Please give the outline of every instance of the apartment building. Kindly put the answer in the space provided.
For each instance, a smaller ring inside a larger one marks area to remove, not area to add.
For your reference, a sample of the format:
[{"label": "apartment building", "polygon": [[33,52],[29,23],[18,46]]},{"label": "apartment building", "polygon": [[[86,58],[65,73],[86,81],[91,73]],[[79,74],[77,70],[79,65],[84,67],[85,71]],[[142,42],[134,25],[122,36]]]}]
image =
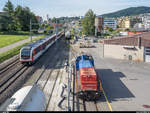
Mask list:
[{"label": "apartment building", "polygon": [[104,28],[103,29],[104,22],[104,18],[101,16],[97,16],[95,19],[95,32],[97,33],[98,32],[102,33]]},{"label": "apartment building", "polygon": [[134,28],[134,26],[138,23],[142,23],[142,19],[140,18],[135,17],[137,18],[134,17],[123,17],[125,18],[121,18],[118,22],[118,24],[119,28],[130,29],[130,28]]},{"label": "apartment building", "polygon": [[104,29],[108,27],[109,28],[111,28],[115,30],[117,27],[117,20],[112,18],[105,18],[104,21]]},{"label": "apartment building", "polygon": [[150,30],[150,14],[145,14],[142,18],[142,23],[144,24],[144,28],[147,30]]},{"label": "apartment building", "polygon": [[42,24],[43,22],[43,18],[39,16],[36,16],[37,19],[39,24]]}]

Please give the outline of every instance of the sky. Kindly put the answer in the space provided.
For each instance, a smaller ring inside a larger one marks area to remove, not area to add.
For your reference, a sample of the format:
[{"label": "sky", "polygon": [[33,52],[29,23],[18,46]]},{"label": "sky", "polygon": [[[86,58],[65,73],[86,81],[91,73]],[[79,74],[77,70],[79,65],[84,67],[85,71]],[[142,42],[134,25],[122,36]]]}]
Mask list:
[{"label": "sky", "polygon": [[[116,11],[127,8],[131,7],[144,6],[149,6],[150,8],[150,0],[9,0],[14,4],[15,8],[18,5],[25,6],[23,7],[28,6],[31,10],[33,12],[37,15],[42,16],[45,20],[46,18],[47,13],[51,19],[53,17],[70,16],[84,16],[86,12],[90,9],[92,9],[96,15],[99,15]],[[8,0],[0,0],[0,10],[1,12],[5,4]]]}]

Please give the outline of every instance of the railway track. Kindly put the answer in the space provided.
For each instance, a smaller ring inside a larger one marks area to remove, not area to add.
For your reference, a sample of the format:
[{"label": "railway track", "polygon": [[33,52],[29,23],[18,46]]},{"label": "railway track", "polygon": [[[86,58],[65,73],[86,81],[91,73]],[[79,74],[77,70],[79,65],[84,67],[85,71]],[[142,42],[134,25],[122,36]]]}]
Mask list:
[{"label": "railway track", "polygon": [[55,86],[58,79],[58,77],[60,73],[60,69],[58,70],[57,70],[56,74],[57,72],[56,77],[56,78],[54,82],[54,84],[52,88],[52,92],[48,100],[48,103],[46,107],[46,111],[48,111],[48,109],[50,102],[52,98],[52,94],[53,96]]},{"label": "railway track", "polygon": [[1,75],[5,72],[9,70],[9,69],[13,67],[17,64],[19,63],[19,58],[18,58],[14,60],[4,66],[0,68],[0,75]]},{"label": "railway track", "polygon": [[[24,80],[25,81],[26,76],[30,76],[30,74],[28,75],[26,74],[31,73],[27,71],[35,71],[37,70],[39,66],[36,67],[36,69],[34,69],[34,65],[31,67],[27,67],[19,63],[20,62],[16,60],[12,62],[11,62],[10,66],[9,64],[4,67],[0,69],[1,74],[0,75],[1,76],[0,81],[0,104],[1,104],[8,98],[20,87]],[[56,62],[60,62],[60,61],[65,59],[64,57],[62,58],[57,55],[58,51],[60,51],[60,56],[65,51],[61,51],[59,50],[63,48],[64,48],[65,44],[61,47],[56,46],[56,44],[55,43],[52,47],[55,51],[53,55],[50,55],[51,57],[45,60],[47,64],[41,67],[44,68],[37,80],[34,82],[38,84],[40,80],[41,80],[48,68],[53,68],[50,71],[50,72],[46,81],[43,85],[43,90],[47,89],[47,84],[49,83],[49,79],[51,79],[52,75],[51,75],[55,69],[55,68],[59,68]],[[60,70],[57,70],[56,80],[55,81],[53,85],[52,92],[53,92],[57,79],[60,73]],[[35,65],[41,65],[38,61]],[[49,101],[48,104],[50,103],[51,97],[47,100]],[[52,56],[55,55],[58,57],[56,57]],[[53,93],[49,94],[52,95],[52,94]],[[63,63],[62,61],[61,64]],[[52,59],[54,60],[51,60]],[[48,108],[48,105],[47,106]]]},{"label": "railway track", "polygon": [[[64,59],[60,59],[58,56],[54,59],[53,60],[52,64],[54,64],[53,67],[55,69],[51,69],[49,72],[48,77],[47,75],[46,80],[42,87],[42,89],[47,95],[47,102],[46,111],[52,111],[50,110],[53,109],[48,107],[51,106],[52,107],[53,95],[55,95],[55,91],[56,89],[54,88],[58,87],[57,84],[58,86],[57,82],[59,81],[58,78],[59,77],[61,76],[61,69],[56,69],[59,67],[64,64]],[[49,87],[49,91],[47,91],[48,85]],[[37,83],[41,80],[39,78],[39,81]],[[58,61],[55,63],[53,62]],[[44,75],[45,74],[41,75],[44,76]],[[50,82],[51,80],[51,84]]]},{"label": "railway track", "polygon": [[[46,111],[49,111],[49,106],[52,106],[53,96],[56,94],[54,93],[56,89],[55,88],[59,86],[58,83],[58,81],[61,82],[59,81],[61,76],[62,76],[62,67],[64,63],[65,59],[68,56],[64,54],[66,53],[66,49],[66,47],[65,49],[66,44],[61,44],[58,48],[58,44],[56,44],[51,48],[56,51],[52,51],[51,55],[44,61],[46,63],[42,63],[45,65],[41,67],[40,70],[38,70],[34,72],[33,76],[36,75],[36,78],[34,82],[33,83],[31,82],[26,84],[26,85],[37,84],[42,89],[46,96],[46,101],[47,105],[46,107]],[[64,57],[59,57],[62,56]],[[63,51],[62,49],[63,47]],[[59,54],[58,52],[59,50]],[[32,77],[31,79],[33,79]]]},{"label": "railway track", "polygon": [[[40,67],[41,72],[40,70],[39,72],[37,67],[37,73],[35,69],[35,76],[38,76],[34,83],[39,84],[42,89],[46,95],[47,104],[46,109],[46,111],[50,111],[55,110],[54,107],[58,105],[53,104],[55,103],[53,102],[58,100],[55,100],[59,91],[59,82],[61,81],[62,71],[60,68],[64,63],[65,59],[67,55],[63,54],[65,53],[65,50],[61,51],[60,50],[65,47],[65,43],[64,45],[58,47],[58,44],[56,47],[55,51],[50,54],[54,54],[46,57],[48,58],[41,64],[38,61],[39,65],[44,65]],[[11,74],[11,76],[3,78],[2,83],[0,81],[0,98],[2,98],[2,96],[1,95],[5,92],[4,96],[5,94],[7,97],[7,92],[10,91],[6,89],[11,89],[10,85],[11,86],[15,81],[20,81],[17,79],[21,78],[21,75],[29,70],[28,69],[27,67],[23,67],[20,65],[17,66],[21,68],[18,68]],[[96,100],[95,102],[82,101],[76,96],[75,87],[75,80],[73,77],[73,85],[72,83],[73,89],[73,96],[72,107],[72,111],[91,111],[91,110],[95,111],[99,111],[98,108]],[[75,58],[78,53],[78,52],[71,49],[70,51],[72,51],[72,57]],[[55,45],[51,48],[54,49]],[[59,54],[57,54],[58,52],[59,50]],[[46,58],[45,56],[43,59]],[[59,57],[62,56],[64,57]],[[2,91],[2,94],[1,93]],[[51,108],[52,107],[54,108]]]},{"label": "railway track", "polygon": [[[76,85],[75,81],[75,77],[73,75],[73,88],[72,86],[73,90],[73,100],[72,107],[72,111],[99,111],[97,104],[97,101],[88,101],[82,100],[76,96],[76,90],[75,89]],[[72,59],[76,58],[79,53],[80,55],[80,52],[72,48],[71,51],[72,55]]]},{"label": "railway track", "polygon": [[2,104],[11,94],[13,88],[12,87],[20,77],[27,69],[28,68],[24,66],[19,62],[19,58],[18,55],[16,56],[8,61],[8,62],[1,64],[0,71],[0,104]]},{"label": "railway track", "polygon": [[0,94],[2,94],[10,85],[11,87],[11,83],[12,85],[22,74],[26,71],[28,67],[22,66],[10,75],[5,77],[6,78],[1,81],[3,82],[0,82]]},{"label": "railway track", "polygon": [[28,70],[28,67],[26,67],[22,65],[20,68],[18,68],[10,74],[4,77],[2,77],[4,78],[0,80],[3,82],[0,82],[0,104],[2,103],[14,93],[21,84],[21,82],[22,82],[24,78],[23,74]]},{"label": "railway track", "polygon": [[0,63],[0,71],[1,71],[5,68],[10,66],[10,65],[18,60],[19,60],[19,55],[17,55],[8,60],[4,62]]},{"label": "railway track", "polygon": [[[18,72],[16,71],[22,67],[22,64],[17,60],[15,61],[11,64],[9,64],[11,65],[6,67],[0,71],[0,84],[1,84],[5,81],[5,79],[9,78],[12,74]],[[1,85],[0,85],[0,86],[1,86]]]}]

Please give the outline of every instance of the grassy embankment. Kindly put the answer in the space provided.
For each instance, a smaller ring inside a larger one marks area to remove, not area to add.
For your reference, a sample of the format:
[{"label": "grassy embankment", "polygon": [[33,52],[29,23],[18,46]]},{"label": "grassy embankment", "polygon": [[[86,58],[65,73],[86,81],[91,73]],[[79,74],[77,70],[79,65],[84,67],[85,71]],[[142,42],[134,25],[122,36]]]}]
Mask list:
[{"label": "grassy embankment", "polygon": [[0,48],[4,47],[19,41],[29,38],[29,35],[0,35]]},{"label": "grassy embankment", "polygon": [[[0,32],[0,48],[4,47],[17,42],[25,39],[29,38],[30,32],[20,31],[16,31],[18,32],[12,31],[14,32]],[[32,36],[41,35],[39,34],[38,34],[32,33]]]},{"label": "grassy embankment", "polygon": [[[28,44],[31,42],[27,42],[27,43],[20,45],[14,48],[7,51],[8,52],[0,53],[0,63],[18,54],[19,54],[21,48],[27,44]],[[32,40],[34,41],[38,40],[46,36],[47,35],[41,35],[39,36],[38,37],[38,38]]]}]

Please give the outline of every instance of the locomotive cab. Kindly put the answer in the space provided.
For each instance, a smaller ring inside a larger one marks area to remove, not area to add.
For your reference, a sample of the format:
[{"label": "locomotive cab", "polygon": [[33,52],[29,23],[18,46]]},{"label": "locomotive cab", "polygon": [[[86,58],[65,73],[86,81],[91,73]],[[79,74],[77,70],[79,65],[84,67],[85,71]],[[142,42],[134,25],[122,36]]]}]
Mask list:
[{"label": "locomotive cab", "polygon": [[20,57],[20,61],[25,63],[28,62],[32,62],[32,48],[30,47],[25,47],[21,49],[20,54],[21,52]]},{"label": "locomotive cab", "polygon": [[76,62],[76,69],[79,70],[79,62],[82,60],[83,61],[87,60],[91,62],[94,67],[94,60],[92,56],[88,55],[81,55],[83,56],[78,56],[76,59],[75,64]]}]

